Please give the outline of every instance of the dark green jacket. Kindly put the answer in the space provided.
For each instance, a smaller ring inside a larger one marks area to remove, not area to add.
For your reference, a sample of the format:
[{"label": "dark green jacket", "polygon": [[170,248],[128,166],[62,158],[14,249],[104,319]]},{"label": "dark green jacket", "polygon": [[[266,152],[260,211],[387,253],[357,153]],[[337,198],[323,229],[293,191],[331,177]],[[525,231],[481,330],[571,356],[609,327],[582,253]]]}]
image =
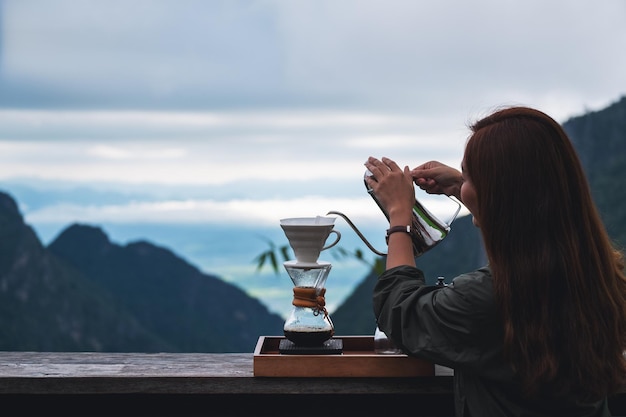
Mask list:
[{"label": "dark green jacket", "polygon": [[488,266],[456,277],[450,285],[443,287],[425,285],[424,275],[418,268],[403,266],[391,269],[382,274],[374,290],[373,305],[379,328],[407,353],[453,369],[454,377],[455,408],[457,416],[508,416],[538,417],[543,416],[610,416],[606,399],[598,403],[579,403],[574,397],[552,398],[548,394],[532,400],[522,397],[519,384],[514,372],[503,356],[503,328],[495,306],[491,274]]}]

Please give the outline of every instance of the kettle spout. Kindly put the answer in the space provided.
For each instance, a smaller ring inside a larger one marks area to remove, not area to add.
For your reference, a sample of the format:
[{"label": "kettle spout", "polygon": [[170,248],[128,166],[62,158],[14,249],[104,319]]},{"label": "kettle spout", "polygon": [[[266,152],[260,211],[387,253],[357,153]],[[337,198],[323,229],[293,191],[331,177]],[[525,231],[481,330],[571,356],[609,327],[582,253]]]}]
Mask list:
[{"label": "kettle spout", "polygon": [[329,211],[326,215],[334,214],[339,216],[343,218],[365,244],[371,251],[377,255],[381,256],[385,256],[388,254],[379,251],[375,248],[373,246],[364,236],[358,229],[350,219],[344,214],[340,212],[336,211]]}]

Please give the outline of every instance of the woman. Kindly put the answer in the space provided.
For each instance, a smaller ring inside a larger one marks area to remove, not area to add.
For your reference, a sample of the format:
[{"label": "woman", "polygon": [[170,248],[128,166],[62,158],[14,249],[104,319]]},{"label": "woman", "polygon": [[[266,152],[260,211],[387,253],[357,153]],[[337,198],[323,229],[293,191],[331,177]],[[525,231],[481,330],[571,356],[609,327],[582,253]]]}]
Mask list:
[{"label": "woman", "polygon": [[[390,228],[402,225],[389,235],[386,270],[380,277],[374,292],[374,311],[380,328],[407,353],[454,369],[455,408],[457,416],[608,416],[607,396],[622,388],[626,371],[626,282],[622,255],[614,249],[599,216],[577,155],[565,132],[552,118],[535,109],[517,107],[500,110],[474,124],[465,149],[461,172],[435,161],[428,162],[412,170],[400,167],[389,158],[369,158],[365,165],[373,174],[367,182],[389,214]],[[409,233],[402,232],[411,222],[414,194],[413,182],[428,192],[456,196],[467,207],[482,235],[488,260],[488,266],[456,277],[448,287],[427,286],[421,271],[416,268]]]}]

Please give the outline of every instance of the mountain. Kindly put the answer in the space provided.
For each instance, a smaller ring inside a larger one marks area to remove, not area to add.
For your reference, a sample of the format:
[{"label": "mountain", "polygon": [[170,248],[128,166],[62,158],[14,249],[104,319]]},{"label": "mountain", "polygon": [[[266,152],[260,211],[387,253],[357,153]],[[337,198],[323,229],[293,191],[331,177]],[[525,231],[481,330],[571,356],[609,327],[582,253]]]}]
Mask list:
[{"label": "mountain", "polygon": [[0,193],[0,330],[0,349],[18,351],[98,351],[185,352],[252,352],[259,335],[282,334],[283,318],[271,313],[257,300],[248,296],[241,290],[213,276],[206,275],[170,251],[145,242],[137,242],[124,246],[111,243],[103,231],[93,226],[71,225],[47,248],[43,247],[31,227],[25,224],[13,198],[5,193]]},{"label": "mountain", "polygon": [[261,303],[233,285],[227,283],[217,277],[204,274],[169,250],[141,241],[122,246],[111,243],[101,229],[87,225],[72,225],[49,245],[50,252],[79,270],[121,302],[138,320],[145,327],[158,335],[182,352],[204,352],[251,351],[260,335],[281,333],[284,320],[277,315],[270,314]]},{"label": "mountain", "polygon": [[76,270],[69,267],[43,247],[31,228],[25,224],[14,200],[5,193],[0,193],[0,350],[52,351],[119,351],[142,349],[158,351],[170,349],[167,343],[148,331],[127,311],[106,293]]},{"label": "mountain", "polygon": [[563,125],[578,152],[586,172],[594,198],[610,236],[624,249],[626,242],[626,210],[623,209],[626,186],[626,95],[607,108],[570,119]]}]

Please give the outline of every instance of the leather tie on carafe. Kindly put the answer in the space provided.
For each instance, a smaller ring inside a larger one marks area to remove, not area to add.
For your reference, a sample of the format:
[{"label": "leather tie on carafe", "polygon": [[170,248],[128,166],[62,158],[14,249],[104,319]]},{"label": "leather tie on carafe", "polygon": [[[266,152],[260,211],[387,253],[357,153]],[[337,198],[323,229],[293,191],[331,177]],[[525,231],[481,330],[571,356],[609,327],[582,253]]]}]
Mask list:
[{"label": "leather tie on carafe", "polygon": [[316,316],[323,312],[325,317],[327,317],[328,313],[325,307],[325,300],[324,296],[326,289],[324,288],[319,289],[308,287],[294,287],[293,289],[294,297],[292,303],[295,307],[307,307],[313,309]]}]

